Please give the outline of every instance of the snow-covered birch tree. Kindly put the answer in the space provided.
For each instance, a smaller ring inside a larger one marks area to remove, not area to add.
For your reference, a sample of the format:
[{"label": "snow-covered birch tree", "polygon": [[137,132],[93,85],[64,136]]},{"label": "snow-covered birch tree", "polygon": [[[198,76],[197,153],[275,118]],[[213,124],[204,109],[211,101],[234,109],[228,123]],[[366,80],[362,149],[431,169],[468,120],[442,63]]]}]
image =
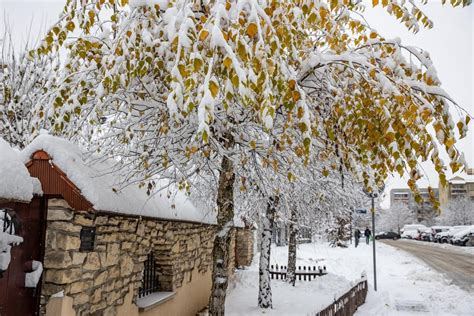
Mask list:
[{"label": "snow-covered birch tree", "polygon": [[[397,40],[388,40],[365,24],[360,15],[363,5],[348,0],[332,1],[303,0],[299,1],[186,1],[69,0],[59,21],[46,36],[43,45],[35,52],[45,54],[64,46],[69,52],[52,107],[55,111],[47,116],[57,133],[75,134],[83,129],[68,129],[72,118],[98,126],[85,131],[87,140],[96,142],[102,154],[120,157],[125,181],[140,181],[144,186],[153,187],[152,178],[157,175],[173,179],[183,186],[205,166],[219,171],[217,202],[219,230],[214,245],[213,285],[209,312],[214,315],[224,314],[230,228],[234,210],[235,169],[244,163],[247,152],[256,152],[263,164],[279,172],[276,154],[290,152],[302,157],[307,166],[311,149],[313,143],[323,144],[317,155],[323,161],[333,156],[338,157],[337,164],[361,178],[368,189],[380,183],[392,172],[410,175],[408,184],[419,200],[415,183],[421,176],[416,160],[432,160],[441,179],[445,183],[445,165],[438,156],[440,142],[449,155],[451,168],[455,171],[463,167],[464,162],[456,147],[455,125],[449,113],[450,105],[455,104],[443,90],[428,54],[416,48],[404,46]],[[416,32],[421,24],[430,28],[431,22],[413,2],[383,0],[379,5]],[[461,137],[465,135],[470,117],[457,122]],[[435,137],[430,134],[429,125],[434,126]],[[451,0],[454,5],[471,2]],[[72,31],[80,34],[68,39]]]}]

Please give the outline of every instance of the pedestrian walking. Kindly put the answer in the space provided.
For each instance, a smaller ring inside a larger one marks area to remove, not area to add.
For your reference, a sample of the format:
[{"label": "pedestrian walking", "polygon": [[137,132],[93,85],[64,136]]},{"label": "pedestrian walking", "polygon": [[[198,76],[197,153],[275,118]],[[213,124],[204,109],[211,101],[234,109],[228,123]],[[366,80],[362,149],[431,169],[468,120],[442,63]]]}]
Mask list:
[{"label": "pedestrian walking", "polygon": [[354,236],[355,238],[355,245],[356,249],[359,243],[359,240],[361,236],[361,233],[359,229],[356,229],[355,232]]},{"label": "pedestrian walking", "polygon": [[364,234],[366,238],[366,244],[369,244],[370,236],[371,236],[371,232],[369,228],[367,226],[366,229],[364,233]]}]

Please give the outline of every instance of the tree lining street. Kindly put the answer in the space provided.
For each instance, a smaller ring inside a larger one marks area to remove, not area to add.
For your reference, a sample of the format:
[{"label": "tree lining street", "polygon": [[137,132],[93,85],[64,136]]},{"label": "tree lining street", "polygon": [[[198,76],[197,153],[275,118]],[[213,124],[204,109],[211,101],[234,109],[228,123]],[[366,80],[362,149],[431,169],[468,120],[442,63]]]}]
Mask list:
[{"label": "tree lining street", "polygon": [[453,281],[453,283],[466,290],[474,293],[474,254],[464,253],[454,249],[445,249],[429,243],[406,241],[408,240],[400,240],[394,241],[384,240],[383,243],[384,243],[412,254],[422,260],[434,269],[445,275]]}]

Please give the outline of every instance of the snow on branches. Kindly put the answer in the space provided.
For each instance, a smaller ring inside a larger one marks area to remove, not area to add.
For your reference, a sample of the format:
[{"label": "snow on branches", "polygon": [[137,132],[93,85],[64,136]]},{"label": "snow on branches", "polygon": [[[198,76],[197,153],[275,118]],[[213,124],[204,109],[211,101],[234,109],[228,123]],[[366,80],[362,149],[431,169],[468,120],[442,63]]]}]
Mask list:
[{"label": "snow on branches", "polygon": [[[87,130],[89,139],[100,139],[102,150],[112,155],[125,153],[127,166],[140,169],[143,179],[179,165],[179,178],[184,179],[191,173],[188,166],[201,166],[212,155],[232,155],[239,152],[252,150],[269,157],[276,151],[292,151],[306,157],[313,142],[324,144],[325,150],[336,154],[345,168],[357,174],[369,188],[381,183],[389,173],[410,174],[409,186],[417,196],[416,181],[422,176],[416,161],[430,159],[435,165],[441,180],[445,182],[445,165],[438,155],[438,140],[449,154],[452,171],[462,168],[465,163],[455,147],[455,126],[448,109],[453,100],[439,87],[440,83],[428,54],[415,48],[402,45],[399,40],[387,40],[364,23],[355,13],[362,9],[362,5],[346,1],[190,1],[179,0],[138,2],[91,1],[68,1],[62,19],[54,26],[37,52],[44,54],[66,44],[70,54],[55,103],[55,116],[50,118],[57,130],[65,132],[69,116],[77,116],[100,127]],[[398,1],[382,1],[381,5],[410,27],[431,25],[418,7]],[[79,27],[85,33],[76,39],[65,41],[65,36]],[[237,146],[224,147],[223,135],[229,131]],[[469,116],[457,123],[462,138],[470,120]],[[436,138],[428,130],[429,124],[435,128]]]}]

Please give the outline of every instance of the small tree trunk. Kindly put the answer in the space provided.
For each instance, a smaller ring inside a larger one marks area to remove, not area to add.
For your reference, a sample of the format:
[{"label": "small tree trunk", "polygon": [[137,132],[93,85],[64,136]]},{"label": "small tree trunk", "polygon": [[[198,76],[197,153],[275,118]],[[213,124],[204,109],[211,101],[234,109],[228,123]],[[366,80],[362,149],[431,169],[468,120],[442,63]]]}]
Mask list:
[{"label": "small tree trunk", "polygon": [[296,251],[297,245],[296,241],[297,233],[297,216],[296,209],[294,206],[291,210],[291,214],[290,218],[291,222],[289,226],[289,230],[288,253],[288,257],[287,278],[287,282],[294,286],[296,279]]},{"label": "small tree trunk", "polygon": [[261,308],[272,308],[272,297],[269,268],[270,266],[271,242],[273,228],[276,209],[276,199],[270,198],[267,204],[266,213],[262,220],[262,228],[261,249],[259,265],[259,285],[258,306]]},{"label": "small tree trunk", "polygon": [[214,241],[213,254],[213,262],[212,289],[209,304],[209,314],[215,316],[222,316],[225,312],[225,304],[226,292],[228,284],[229,256],[229,251],[231,239],[230,231],[233,225],[234,208],[233,203],[233,190],[235,178],[233,163],[228,157],[223,157],[219,179],[219,183],[217,201],[218,212],[217,219],[217,226],[218,230]]}]

